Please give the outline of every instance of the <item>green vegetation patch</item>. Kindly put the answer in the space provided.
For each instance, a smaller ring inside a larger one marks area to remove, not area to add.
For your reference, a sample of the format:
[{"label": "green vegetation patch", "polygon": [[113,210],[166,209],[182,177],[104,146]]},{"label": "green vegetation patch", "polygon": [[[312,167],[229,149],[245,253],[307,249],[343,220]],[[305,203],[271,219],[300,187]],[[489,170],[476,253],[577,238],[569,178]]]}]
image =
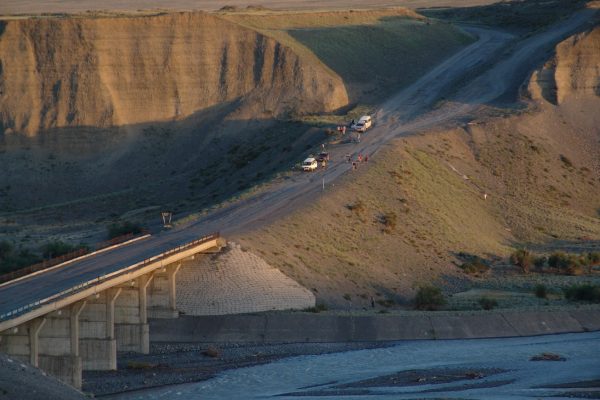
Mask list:
[{"label": "green vegetation patch", "polygon": [[359,25],[312,29],[299,29],[288,31],[289,35],[312,51],[319,59],[351,86],[356,85],[365,86],[360,94],[350,92],[353,101],[373,89],[372,95],[384,95],[411,83],[431,68],[469,42],[473,39],[458,29],[446,24],[431,23],[395,17],[385,19],[374,25]]},{"label": "green vegetation patch", "polygon": [[527,32],[538,30],[554,23],[575,11],[584,7],[587,1],[583,0],[514,0],[512,1],[502,1],[489,5],[472,7],[419,10],[423,15],[434,18],[446,19],[456,22],[462,22],[477,23],[506,28]]}]

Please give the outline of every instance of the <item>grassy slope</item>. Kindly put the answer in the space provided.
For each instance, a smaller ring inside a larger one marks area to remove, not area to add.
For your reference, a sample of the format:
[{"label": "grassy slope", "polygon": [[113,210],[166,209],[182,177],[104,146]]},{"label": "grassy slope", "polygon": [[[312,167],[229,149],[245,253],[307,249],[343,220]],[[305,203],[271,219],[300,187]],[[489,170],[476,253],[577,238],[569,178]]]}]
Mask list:
[{"label": "grassy slope", "polygon": [[457,22],[477,23],[525,32],[535,31],[551,24],[579,9],[583,8],[590,0],[531,0],[525,1],[513,0],[511,1],[503,1],[488,5],[471,7],[441,8],[424,9],[419,11],[428,17],[445,19]]},{"label": "grassy slope", "polygon": [[[600,240],[599,214],[600,178],[589,167],[600,152],[593,128],[594,121],[578,121],[568,116],[572,113],[549,108],[540,113],[527,114],[506,119],[498,118],[488,123],[397,141],[375,156],[369,166],[347,177],[331,191],[310,206],[252,236],[240,241],[307,287],[316,289],[317,295],[329,305],[348,305],[342,294],[350,294],[354,304],[366,304],[364,298],[379,293],[384,297],[400,300],[410,297],[414,286],[440,279],[452,283],[465,277],[453,264],[455,254],[462,251],[481,255],[487,258],[505,257],[518,243],[547,244],[557,241]],[[397,214],[397,224],[391,233],[384,233],[380,215],[390,212]],[[362,201],[363,211],[350,211],[346,205]],[[568,156],[572,167],[561,161],[560,154]],[[565,153],[565,142],[574,155]],[[488,200],[483,200],[483,193],[489,193]],[[581,132],[592,132],[587,138]]]},{"label": "grassy slope", "polygon": [[344,80],[351,95],[351,101],[380,103],[382,97],[408,84],[445,58],[473,39],[450,24],[431,23],[409,9],[397,8],[388,10],[308,13],[279,13],[221,14],[224,18],[261,32],[292,48],[298,53],[324,65]]}]

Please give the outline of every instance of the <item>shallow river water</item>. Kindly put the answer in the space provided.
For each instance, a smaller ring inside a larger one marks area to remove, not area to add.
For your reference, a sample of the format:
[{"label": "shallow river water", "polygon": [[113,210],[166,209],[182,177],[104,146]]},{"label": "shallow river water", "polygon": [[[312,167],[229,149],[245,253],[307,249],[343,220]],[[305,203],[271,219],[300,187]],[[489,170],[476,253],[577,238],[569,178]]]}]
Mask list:
[{"label": "shallow river water", "polygon": [[[600,332],[578,334],[567,334],[521,338],[498,339],[420,341],[401,341],[391,347],[323,355],[293,357],[264,365],[227,371],[208,381],[118,395],[114,399],[179,399],[183,400],[202,399],[347,399],[431,399],[440,398],[463,399],[512,399],[567,398],[568,393],[590,390],[600,393],[597,381],[594,389],[576,388],[547,388],[552,385],[600,379]],[[553,353],[565,359],[558,361],[530,361],[531,357],[542,353]]]}]

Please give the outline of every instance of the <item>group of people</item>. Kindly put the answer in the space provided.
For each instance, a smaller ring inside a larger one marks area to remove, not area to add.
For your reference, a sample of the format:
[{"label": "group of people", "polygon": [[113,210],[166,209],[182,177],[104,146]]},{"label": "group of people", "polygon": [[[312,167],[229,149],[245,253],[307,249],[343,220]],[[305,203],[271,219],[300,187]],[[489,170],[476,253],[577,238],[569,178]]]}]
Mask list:
[{"label": "group of people", "polygon": [[346,159],[348,163],[352,162],[352,169],[355,170],[358,168],[358,163],[367,162],[368,162],[369,158],[370,157],[366,154],[363,156],[360,152],[357,156],[356,160],[354,162],[352,159],[352,155],[348,153],[347,155],[346,153]]}]

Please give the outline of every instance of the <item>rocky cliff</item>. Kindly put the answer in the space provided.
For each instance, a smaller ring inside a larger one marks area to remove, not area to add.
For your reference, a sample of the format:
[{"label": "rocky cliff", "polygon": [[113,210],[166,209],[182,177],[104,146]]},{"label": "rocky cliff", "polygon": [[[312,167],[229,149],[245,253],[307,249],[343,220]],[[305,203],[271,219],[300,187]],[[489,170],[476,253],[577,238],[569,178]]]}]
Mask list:
[{"label": "rocky cliff", "polygon": [[0,132],[22,132],[31,135],[52,128],[85,126],[106,127],[182,119],[196,112],[226,102],[237,104],[232,110],[236,118],[267,118],[291,111],[298,113],[333,110],[345,105],[348,99],[341,79],[319,65],[307,62],[287,47],[254,31],[205,13],[179,13],[147,17],[31,19],[0,22]]},{"label": "rocky cliff", "polygon": [[542,98],[554,104],[561,104],[571,97],[600,96],[600,26],[587,32],[572,36],[559,44],[556,48],[554,56],[540,69],[533,74],[530,86],[530,90],[534,98]]}]

